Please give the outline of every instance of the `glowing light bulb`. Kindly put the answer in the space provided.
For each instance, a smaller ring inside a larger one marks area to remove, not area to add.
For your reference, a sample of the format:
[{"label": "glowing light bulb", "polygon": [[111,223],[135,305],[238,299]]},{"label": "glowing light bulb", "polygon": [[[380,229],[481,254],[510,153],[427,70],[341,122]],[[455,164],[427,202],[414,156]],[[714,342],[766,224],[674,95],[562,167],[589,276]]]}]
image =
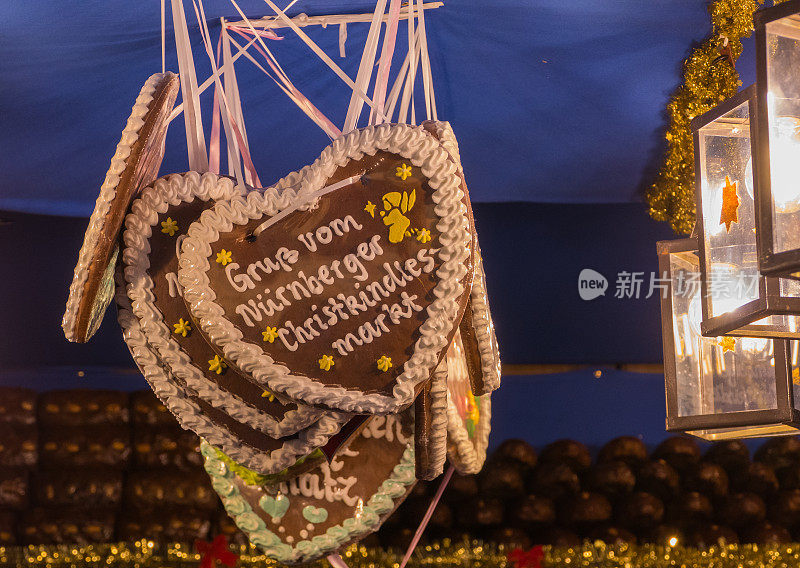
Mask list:
[{"label": "glowing light bulb", "polygon": [[797,137],[800,133],[800,119],[793,117],[778,117],[770,131],[770,170],[772,198],[776,211],[782,213],[790,213],[800,210],[800,141]]},{"label": "glowing light bulb", "polygon": [[771,340],[764,338],[758,338],[744,337],[739,340],[739,343],[743,352],[752,355],[760,354],[766,350],[769,346]]}]

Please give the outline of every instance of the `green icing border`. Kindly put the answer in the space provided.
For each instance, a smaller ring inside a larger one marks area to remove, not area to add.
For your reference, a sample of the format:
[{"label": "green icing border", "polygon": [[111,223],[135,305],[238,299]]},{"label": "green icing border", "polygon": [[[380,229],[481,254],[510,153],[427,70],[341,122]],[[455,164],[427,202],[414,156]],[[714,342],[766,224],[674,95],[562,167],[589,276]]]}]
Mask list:
[{"label": "green icing border", "polygon": [[[394,509],[396,499],[405,495],[407,488],[415,483],[415,462],[413,446],[407,446],[399,463],[394,467],[390,476],[381,485],[376,493],[364,504],[362,516],[358,519],[352,517],[344,520],[341,524],[332,526],[323,534],[296,543],[294,547],[282,542],[279,536],[268,529],[265,522],[255,513],[234,482],[237,473],[233,470],[233,466],[241,467],[202,439],[201,452],[205,459],[205,468],[211,479],[212,485],[221,498],[226,511],[233,519],[238,527],[247,534],[251,542],[261,548],[266,555],[280,562],[289,563],[307,562],[340,548],[345,543],[360,535],[370,533],[379,526],[381,517]],[[246,483],[254,486],[243,477],[239,476]]]},{"label": "green icing border", "polygon": [[236,462],[220,449],[213,446],[212,447],[217,453],[217,458],[227,465],[233,472],[237,476],[248,485],[253,486],[257,486],[277,483],[284,480],[285,476],[292,467],[300,465],[310,458],[324,457],[322,450],[318,448],[311,453],[298,459],[294,464],[275,474],[260,474]]}]

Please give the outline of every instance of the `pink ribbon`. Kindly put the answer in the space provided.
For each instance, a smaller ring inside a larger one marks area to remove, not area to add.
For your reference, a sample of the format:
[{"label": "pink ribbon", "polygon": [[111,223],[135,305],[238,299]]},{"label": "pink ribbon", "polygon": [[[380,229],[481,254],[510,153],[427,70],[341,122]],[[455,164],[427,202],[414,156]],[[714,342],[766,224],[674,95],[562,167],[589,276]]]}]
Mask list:
[{"label": "pink ribbon", "polygon": [[433,514],[437,505],[441,498],[445,489],[453,475],[455,469],[451,464],[443,477],[438,489],[425,514],[401,562],[399,568],[405,568]]},{"label": "pink ribbon", "polygon": [[327,559],[333,568],[348,568],[347,564],[344,561],[339,554],[335,554],[327,555]]},{"label": "pink ribbon", "polygon": [[373,98],[376,105],[376,110],[372,114],[374,118],[373,122],[380,125],[384,120],[384,110],[385,98],[392,58],[395,50],[396,39],[401,5],[401,0],[391,0],[387,28],[384,38],[379,66]]},{"label": "pink ribbon", "polygon": [[[220,171],[220,114],[219,91],[218,83],[215,81],[212,116],[212,126],[209,143],[209,171],[218,175]],[[217,67],[219,67],[220,61],[220,55],[222,39],[222,34],[220,34],[217,47]]]}]

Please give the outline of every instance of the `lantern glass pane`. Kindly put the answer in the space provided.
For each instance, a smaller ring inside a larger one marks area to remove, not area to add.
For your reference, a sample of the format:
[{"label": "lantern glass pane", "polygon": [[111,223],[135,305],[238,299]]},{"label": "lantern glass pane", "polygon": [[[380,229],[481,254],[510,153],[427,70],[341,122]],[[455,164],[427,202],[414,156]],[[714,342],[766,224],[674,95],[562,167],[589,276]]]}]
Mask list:
[{"label": "lantern glass pane", "polygon": [[796,427],[786,424],[780,423],[763,425],[710,429],[688,431],[687,433],[709,441],[718,441],[734,439],[742,439],[794,435],[799,433]]},{"label": "lantern glass pane", "polygon": [[678,416],[694,416],[746,411],[777,409],[776,380],[773,353],[773,340],[764,338],[702,337],[700,326],[702,319],[699,258],[696,252],[670,253],[670,265],[672,317],[675,357],[675,372]]},{"label": "lantern glass pane", "polygon": [[778,253],[800,248],[800,233],[797,229],[800,224],[800,18],[796,14],[768,23],[766,27],[767,114],[769,138],[770,189],[771,193],[773,226],[772,234],[773,252]]},{"label": "lantern glass pane", "polygon": [[[759,298],[762,279],[758,266],[750,127],[749,103],[745,102],[732,110],[698,129],[701,200],[708,294],[706,299],[709,317],[714,318],[737,309]],[[800,322],[797,316],[771,315],[752,323],[792,334],[800,331]],[[782,295],[786,297],[800,297],[800,281],[781,279],[780,286]],[[800,166],[800,155],[795,160]]]}]

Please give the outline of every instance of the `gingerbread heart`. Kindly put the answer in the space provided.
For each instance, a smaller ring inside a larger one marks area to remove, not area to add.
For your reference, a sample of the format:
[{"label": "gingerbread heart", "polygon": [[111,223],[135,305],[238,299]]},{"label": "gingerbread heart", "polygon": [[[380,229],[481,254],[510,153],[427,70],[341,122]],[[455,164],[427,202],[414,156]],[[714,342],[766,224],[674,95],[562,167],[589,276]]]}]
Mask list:
[{"label": "gingerbread heart", "polygon": [[162,160],[169,117],[179,90],[178,76],[172,73],[153,74],[145,83],[140,92],[123,132],[89,221],[70,288],[62,325],[65,336],[69,341],[86,342],[95,333],[114,294],[114,270],[118,254],[117,241],[128,207],[140,189],[156,178]]},{"label": "gingerbread heart", "polygon": [[279,182],[273,189],[219,203],[191,226],[181,249],[178,279],[193,318],[197,320],[204,335],[221,354],[258,385],[302,403],[348,412],[367,413],[394,413],[412,404],[417,386],[429,379],[455,333],[469,297],[472,275],[472,237],[466,199],[455,163],[437,140],[421,127],[385,124],[356,130],[334,141],[313,164]]},{"label": "gingerbread heart", "polygon": [[461,474],[474,474],[480,471],[485,461],[489,435],[491,428],[491,393],[476,396],[472,390],[467,361],[462,341],[461,334],[457,334],[449,349],[446,361],[447,373],[447,408],[446,412],[447,430],[447,453],[449,460]]},{"label": "gingerbread heart", "polygon": [[219,458],[219,451],[204,441],[200,450],[205,458],[205,467],[226,510],[243,532],[272,559],[286,564],[305,563],[330,553],[377,530],[383,521],[403,501],[415,484],[413,438],[410,412],[399,415],[375,416],[370,418],[360,432],[338,456],[309,472],[278,484],[260,484]]},{"label": "gingerbread heart", "polygon": [[[470,382],[475,395],[487,394],[500,387],[501,369],[499,351],[487,295],[485,274],[476,230],[474,232],[474,276],[468,304],[460,325],[462,334],[464,353],[469,371]],[[441,121],[426,121],[422,125],[437,138],[456,164],[462,180],[462,188],[468,196],[457,139],[449,123]],[[471,206],[468,211],[472,220]]]},{"label": "gingerbread heart", "polygon": [[137,317],[150,345],[157,351],[159,358],[183,384],[205,402],[225,413],[235,420],[275,438],[294,434],[310,426],[321,417],[322,411],[313,408],[280,401],[272,394],[240,375],[218,356],[195,327],[182,298],[182,291],[177,281],[178,260],[177,252],[189,226],[204,210],[213,206],[215,201],[229,199],[246,191],[234,188],[233,180],[210,173],[189,172],[160,178],[143,190],[140,198],[135,201],[125,221],[123,260],[125,278],[133,312]]}]

